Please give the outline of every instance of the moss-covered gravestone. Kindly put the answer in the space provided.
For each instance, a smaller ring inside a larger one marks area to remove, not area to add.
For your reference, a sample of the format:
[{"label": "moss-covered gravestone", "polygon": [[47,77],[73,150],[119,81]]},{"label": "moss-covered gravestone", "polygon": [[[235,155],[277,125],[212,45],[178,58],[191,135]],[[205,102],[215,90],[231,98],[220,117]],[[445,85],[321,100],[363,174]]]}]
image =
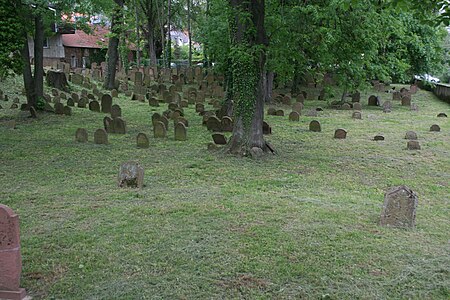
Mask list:
[{"label": "moss-covered gravestone", "polygon": [[186,127],[182,122],[178,122],[175,126],[175,140],[180,141],[186,141],[187,139],[187,132]]},{"label": "moss-covered gravestone", "polygon": [[82,128],[78,128],[76,131],[75,138],[76,141],[82,143],[84,143],[88,141],[88,134],[86,129]]},{"label": "moss-covered gravestone", "polygon": [[138,149],[139,148],[149,148],[149,140],[146,134],[144,133],[139,133],[137,136],[136,140]]},{"label": "moss-covered gravestone", "polygon": [[153,125],[154,137],[157,138],[165,138],[167,137],[167,133],[165,124],[164,123],[160,121],[156,121]]},{"label": "moss-covered gravestone", "polygon": [[105,129],[97,129],[94,134],[94,143],[97,144],[108,144],[108,135]]},{"label": "moss-covered gravestone", "polygon": [[112,102],[112,97],[108,94],[104,94],[101,99],[101,111],[104,113],[109,113],[111,112]]},{"label": "moss-covered gravestone", "polygon": [[416,211],[418,204],[418,198],[415,192],[406,186],[397,186],[388,190],[385,194],[385,198],[380,220],[380,225],[385,226],[396,227],[411,228],[415,227]]},{"label": "moss-covered gravestone", "polygon": [[142,188],[143,186],[144,174],[144,170],[138,162],[126,162],[121,165],[119,170],[118,179],[118,186],[123,188],[125,187]]},{"label": "moss-covered gravestone", "polygon": [[340,128],[335,130],[334,138],[339,139],[345,139],[347,135],[347,131],[344,129]]},{"label": "moss-covered gravestone", "polygon": [[319,121],[315,120],[314,120],[310,122],[309,126],[309,130],[315,132],[321,132],[321,125]]}]

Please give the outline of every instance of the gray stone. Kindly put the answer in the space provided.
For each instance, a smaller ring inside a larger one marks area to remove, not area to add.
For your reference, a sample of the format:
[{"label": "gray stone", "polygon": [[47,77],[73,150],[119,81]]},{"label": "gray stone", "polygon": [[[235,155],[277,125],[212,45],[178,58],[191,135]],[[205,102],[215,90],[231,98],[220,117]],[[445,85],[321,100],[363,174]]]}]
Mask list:
[{"label": "gray stone", "polygon": [[137,162],[126,162],[121,165],[119,170],[118,179],[118,186],[122,188],[126,187],[139,188],[141,189],[143,187],[144,175],[144,168]]},{"label": "gray stone", "polygon": [[155,138],[166,138],[167,136],[167,132],[166,127],[164,123],[160,121],[156,121],[153,125],[154,135]]},{"label": "gray stone", "polygon": [[401,99],[401,105],[404,106],[411,106],[411,96],[409,95],[404,95]]},{"label": "gray stone", "polygon": [[86,129],[84,128],[78,128],[76,131],[76,133],[75,138],[76,142],[85,143],[88,141],[88,134]]},{"label": "gray stone", "polygon": [[418,204],[418,198],[416,193],[406,186],[398,186],[390,189],[386,192],[382,211],[380,219],[380,225],[382,226],[406,228],[415,228],[416,211]]},{"label": "gray stone", "polygon": [[149,148],[149,140],[146,134],[144,133],[139,133],[137,136],[136,140],[138,149],[139,148]]},{"label": "gray stone", "polygon": [[222,131],[221,121],[215,116],[210,116],[212,117],[209,117],[206,123],[207,129],[210,131],[214,131],[218,132]]},{"label": "gray stone", "polygon": [[69,116],[71,116],[72,115],[72,111],[71,107],[67,106],[64,106],[63,111],[64,115]]},{"label": "gray stone", "polygon": [[355,119],[362,119],[362,115],[360,111],[355,111],[354,113],[353,111],[352,118]]},{"label": "gray stone", "polygon": [[368,100],[368,106],[378,106],[380,105],[379,100],[379,98],[374,95],[371,95]]},{"label": "gray stone", "polygon": [[94,100],[89,103],[89,110],[96,112],[100,112],[100,106],[98,101]]},{"label": "gray stone", "polygon": [[223,134],[219,133],[213,133],[212,136],[214,143],[218,145],[223,145],[227,144],[227,142],[226,138]]},{"label": "gray stone", "polygon": [[301,113],[301,112],[304,107],[303,103],[301,102],[297,102],[293,104],[292,109],[294,111],[299,113],[300,115]]},{"label": "gray stone", "polygon": [[435,132],[439,132],[440,130],[440,126],[436,124],[434,124],[430,127],[430,131]]},{"label": "gray stone", "polygon": [[182,122],[178,122],[175,126],[175,140],[178,141],[186,141],[187,139],[187,132],[186,127]]},{"label": "gray stone", "polygon": [[420,150],[421,148],[420,143],[418,141],[414,140],[411,140],[407,142],[407,149],[410,150]]},{"label": "gray stone", "polygon": [[294,121],[298,122],[300,117],[300,114],[296,111],[292,111],[289,115],[289,119],[290,121]]},{"label": "gray stone", "polygon": [[439,117],[443,117],[447,118],[447,114],[444,113],[440,113],[436,116]]},{"label": "gray stone", "polygon": [[57,103],[54,105],[55,113],[55,114],[62,115],[64,114],[64,105],[61,103]]},{"label": "gray stone", "polygon": [[114,117],[112,122],[113,122],[112,126],[113,130],[112,133],[121,134],[126,134],[126,122],[120,117],[116,117],[115,119]]},{"label": "gray stone", "polygon": [[111,112],[112,102],[112,97],[110,95],[106,94],[104,94],[101,99],[101,111],[104,113],[109,113]]},{"label": "gray stone", "polygon": [[94,134],[94,143],[97,144],[108,144],[108,135],[105,129],[97,129]]},{"label": "gray stone", "polygon": [[111,107],[111,116],[113,119],[119,117],[121,117],[122,116],[121,111],[121,109],[119,105],[116,104]]},{"label": "gray stone", "polygon": [[413,131],[408,131],[407,133],[406,131],[405,139],[413,140],[417,140],[417,134]]},{"label": "gray stone", "polygon": [[263,158],[264,152],[261,148],[257,147],[252,147],[254,148],[251,148],[249,152],[251,157],[254,159],[260,159],[262,156]]}]

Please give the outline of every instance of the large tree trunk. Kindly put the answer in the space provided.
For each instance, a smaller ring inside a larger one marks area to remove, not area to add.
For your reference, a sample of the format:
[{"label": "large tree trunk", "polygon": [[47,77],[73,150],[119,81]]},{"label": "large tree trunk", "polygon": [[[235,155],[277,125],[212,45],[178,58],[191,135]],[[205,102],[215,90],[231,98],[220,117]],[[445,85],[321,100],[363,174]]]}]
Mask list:
[{"label": "large tree trunk", "polygon": [[167,15],[167,35],[166,56],[166,67],[169,68],[171,67],[171,43],[171,0],[168,0],[167,4],[168,8]]},{"label": "large tree trunk", "polygon": [[[263,137],[263,126],[265,85],[264,81],[266,58],[266,47],[268,43],[264,25],[265,5],[264,0],[252,0],[248,1],[236,0],[230,0],[231,7],[234,11],[234,18],[230,20],[233,34],[231,38],[232,42],[233,54],[232,74],[233,86],[234,116],[235,122],[232,136],[227,146],[229,152],[234,154],[247,155],[252,148],[256,147],[261,149],[265,152],[273,150],[267,144]],[[250,18],[245,17],[250,14]]]},{"label": "large tree trunk", "polygon": [[23,75],[24,85],[26,93],[27,101],[28,106],[31,107],[37,108],[37,101],[36,96],[34,90],[34,84],[33,77],[31,69],[30,58],[29,51],[28,38],[26,33],[23,34],[24,38],[24,46],[21,53],[23,62]]},{"label": "large tree trunk", "polygon": [[267,71],[265,74],[264,83],[265,81],[265,103],[271,103],[272,101],[272,92],[273,88],[274,72],[272,71]]},{"label": "large tree trunk", "polygon": [[296,63],[295,66],[294,73],[294,77],[292,82],[291,93],[293,96],[298,94],[300,90],[299,87],[301,83],[302,77],[300,72],[300,68],[298,63]]},{"label": "large tree trunk", "polygon": [[44,35],[44,26],[43,22],[42,15],[38,14],[35,17],[35,28],[34,51],[34,62],[35,66],[34,71],[34,91],[37,98],[38,99],[43,97],[43,79],[44,75],[43,62],[43,57]]},{"label": "large tree trunk", "polygon": [[188,19],[188,31],[189,49],[188,58],[188,62],[189,68],[192,64],[192,51],[191,32],[191,0],[187,0]]},{"label": "large tree trunk", "polygon": [[122,17],[123,0],[115,0],[116,6],[113,12],[111,27],[112,36],[110,37],[108,46],[107,59],[106,74],[104,84],[104,88],[110,90],[114,89],[115,85],[116,69],[119,56],[118,49],[119,41],[120,29],[122,22]]},{"label": "large tree trunk", "polygon": [[133,5],[134,3],[135,9],[135,13],[136,31],[136,39],[137,39],[136,43],[136,47],[137,51],[136,53],[137,67],[140,68],[141,62],[140,43],[139,17],[139,10],[137,5],[136,0],[134,0]]}]

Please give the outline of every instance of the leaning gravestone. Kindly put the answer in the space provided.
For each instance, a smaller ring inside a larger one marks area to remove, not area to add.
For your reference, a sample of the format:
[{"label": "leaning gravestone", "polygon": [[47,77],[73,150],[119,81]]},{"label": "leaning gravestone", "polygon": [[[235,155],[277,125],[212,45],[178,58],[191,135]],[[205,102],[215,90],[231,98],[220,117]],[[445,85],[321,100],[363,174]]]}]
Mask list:
[{"label": "leaning gravestone", "polygon": [[119,117],[123,116],[121,114],[121,109],[119,105],[116,104],[111,107],[111,116],[113,119]]},{"label": "leaning gravestone", "polygon": [[154,135],[155,138],[165,138],[167,135],[166,131],[166,127],[164,123],[160,121],[155,121],[153,125]]},{"label": "leaning gravestone", "polygon": [[436,124],[435,124],[430,127],[430,131],[435,132],[439,132],[440,130],[440,126]]},{"label": "leaning gravestone", "polygon": [[408,131],[407,133],[406,131],[405,139],[413,140],[417,140],[417,134],[413,131]]},{"label": "leaning gravestone", "polygon": [[215,116],[210,116],[212,117],[209,117],[206,123],[207,129],[211,131],[222,131],[221,121]]},{"label": "leaning gravestone", "polygon": [[10,208],[4,205],[0,204],[0,299],[23,299],[26,297],[26,293],[24,289],[20,287],[20,279],[22,267],[22,263],[20,249],[20,245],[19,222],[18,215],[13,212]]},{"label": "leaning gravestone", "polygon": [[96,112],[100,112],[100,106],[98,102],[99,101],[94,100],[89,103],[89,110]]},{"label": "leaning gravestone", "polygon": [[407,142],[407,149],[410,150],[419,150],[421,149],[420,144],[418,141],[414,140],[411,140]]},{"label": "leaning gravestone", "polygon": [[222,123],[221,121],[223,131],[226,132],[232,132],[233,130],[233,122],[232,118],[231,118],[227,116],[223,116],[225,117],[222,117]]},{"label": "leaning gravestone", "polygon": [[110,113],[111,111],[112,101],[112,97],[108,94],[104,94],[101,99],[101,111],[104,113]]},{"label": "leaning gravestone", "polygon": [[108,135],[105,129],[97,129],[94,134],[94,143],[97,144],[108,144]]},{"label": "leaning gravestone", "polygon": [[218,145],[223,145],[227,144],[227,142],[226,138],[223,134],[219,133],[213,133],[212,136],[214,143]]},{"label": "leaning gravestone", "polygon": [[319,121],[315,120],[314,120],[310,122],[309,126],[309,130],[315,132],[321,132],[321,125]]},{"label": "leaning gravestone", "polygon": [[105,129],[107,133],[113,133],[114,131],[113,125],[113,121],[110,117],[106,116],[105,116],[103,120],[104,128]]},{"label": "leaning gravestone", "polygon": [[384,226],[408,228],[414,228],[415,226],[416,211],[418,203],[418,198],[416,193],[406,186],[399,186],[389,189],[386,193],[380,220],[380,225]]},{"label": "leaning gravestone", "polygon": [[82,128],[78,128],[76,131],[75,138],[76,142],[85,143],[88,141],[88,134],[86,129]]},{"label": "leaning gravestone", "polygon": [[144,133],[139,133],[137,136],[136,140],[138,149],[139,148],[149,148],[149,140],[146,134]]},{"label": "leaning gravestone", "polygon": [[175,126],[175,140],[178,141],[185,141],[187,140],[187,136],[186,127],[182,122],[178,122]]},{"label": "leaning gravestone", "polygon": [[143,186],[144,174],[144,170],[138,162],[126,162],[121,165],[119,170],[118,179],[118,186],[122,188],[125,187],[142,188]]},{"label": "leaning gravestone", "polygon": [[297,102],[293,104],[292,109],[294,111],[299,113],[300,115],[301,113],[301,112],[304,107],[303,103],[299,102]]},{"label": "leaning gravestone", "polygon": [[345,139],[347,135],[347,131],[344,129],[340,128],[335,130],[334,138],[339,139]]},{"label": "leaning gravestone", "polygon": [[289,120],[292,121],[299,121],[300,115],[297,111],[292,111],[289,115]]}]

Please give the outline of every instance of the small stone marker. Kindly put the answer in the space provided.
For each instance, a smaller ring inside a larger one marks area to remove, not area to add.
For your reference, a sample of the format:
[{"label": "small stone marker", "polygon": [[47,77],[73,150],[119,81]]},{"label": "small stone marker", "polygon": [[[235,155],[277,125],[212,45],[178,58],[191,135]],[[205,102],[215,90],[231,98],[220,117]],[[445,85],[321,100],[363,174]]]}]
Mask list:
[{"label": "small stone marker", "polygon": [[156,121],[153,125],[154,135],[155,138],[166,138],[167,134],[166,127],[164,123],[160,121]]},{"label": "small stone marker", "polygon": [[435,132],[439,132],[440,130],[440,126],[436,124],[434,124],[430,127],[430,131]]},{"label": "small stone marker", "polygon": [[298,122],[300,117],[300,114],[296,111],[292,111],[289,115],[289,119],[290,121],[294,121]]},{"label": "small stone marker", "polygon": [[389,101],[385,101],[382,106],[383,108],[383,112],[390,112],[392,109],[392,103]]},{"label": "small stone marker", "polygon": [[55,114],[59,115],[63,115],[64,113],[64,106],[63,104],[58,102],[59,103],[55,103],[54,107],[55,111]]},{"label": "small stone marker", "polygon": [[266,135],[272,134],[272,129],[270,125],[265,121],[263,121],[263,134]]},{"label": "small stone marker", "polygon": [[70,106],[73,107],[74,106],[74,102],[72,98],[70,98],[68,99],[66,104],[68,105],[66,106]]},{"label": "small stone marker", "polygon": [[89,103],[89,110],[96,112],[100,112],[100,106],[98,101],[94,100]]},{"label": "small stone marker", "polygon": [[341,107],[342,110],[350,110],[351,108],[350,104],[346,103],[344,103]]},{"label": "small stone marker", "polygon": [[117,98],[118,96],[118,91],[115,89],[114,88],[111,92],[111,96],[114,98]]},{"label": "small stone marker", "polygon": [[406,131],[405,139],[413,140],[417,140],[417,134],[413,131],[408,131],[407,133]]},{"label": "small stone marker", "polygon": [[104,94],[101,99],[101,111],[104,113],[110,113],[111,111],[112,101],[112,97],[108,94]]},{"label": "small stone marker", "polygon": [[105,129],[97,129],[94,134],[94,143],[97,144],[108,144],[108,135]]},{"label": "small stone marker", "polygon": [[362,109],[362,105],[360,104],[362,103],[357,102],[353,103],[353,110],[361,111]]},{"label": "small stone marker", "polygon": [[204,104],[200,103],[197,103],[195,106],[195,110],[197,113],[201,113],[205,111],[205,109]]},{"label": "small stone marker", "polygon": [[88,99],[83,97],[84,98],[81,98],[79,99],[77,107],[80,108],[86,108],[86,106],[89,102]]},{"label": "small stone marker", "polygon": [[385,140],[384,136],[380,135],[376,135],[374,138],[374,141],[384,141]]},{"label": "small stone marker", "polygon": [[252,147],[249,152],[249,153],[251,157],[251,158],[255,159],[259,159],[264,155],[264,151],[261,148],[257,147]]},{"label": "small stone marker", "polygon": [[299,115],[304,107],[303,103],[301,102],[297,102],[295,103],[294,103],[292,107],[292,111],[295,111],[299,113]]},{"label": "small stone marker", "polygon": [[227,144],[227,142],[226,138],[223,134],[219,133],[213,133],[212,136],[214,143],[218,145],[223,145]]},{"label": "small stone marker", "polygon": [[305,115],[311,117],[317,117],[318,115],[317,111],[315,109],[311,109],[307,111]]},{"label": "small stone marker", "polygon": [[420,144],[418,141],[414,140],[411,140],[407,142],[407,149],[410,150],[419,150],[421,149]]},{"label": "small stone marker", "polygon": [[415,226],[416,211],[418,203],[418,198],[416,193],[406,186],[399,186],[389,189],[386,193],[380,220],[380,225],[383,226],[407,228],[414,228]]},{"label": "small stone marker", "polygon": [[84,128],[78,128],[76,131],[75,138],[76,142],[85,143],[88,141],[88,134],[86,129]]},{"label": "small stone marker", "polygon": [[447,114],[444,113],[440,113],[436,116],[439,117],[443,117],[447,118]]},{"label": "small stone marker", "polygon": [[122,116],[121,111],[121,107],[119,105],[115,104],[116,105],[112,105],[111,110],[111,116],[113,119],[119,117],[121,117]]},{"label": "small stone marker", "polygon": [[411,96],[407,94],[403,96],[402,95],[401,101],[401,105],[404,106],[411,106]]},{"label": "small stone marker", "polygon": [[355,119],[362,119],[362,115],[360,111],[355,111],[354,113],[353,111],[352,118]]},{"label": "small stone marker", "polygon": [[149,148],[149,140],[146,134],[144,133],[139,133],[137,136],[136,140],[137,142],[137,147],[140,148]]},{"label": "small stone marker", "polygon": [[138,162],[126,162],[121,165],[119,170],[118,179],[118,186],[122,188],[126,187],[139,188],[141,189],[143,186],[144,174],[144,170]]},{"label": "small stone marker", "polygon": [[358,91],[354,93],[353,93],[351,97],[352,99],[352,103],[356,103],[360,102],[361,95],[359,91]]},{"label": "small stone marker", "polygon": [[221,121],[222,129],[225,132],[232,132],[233,130],[233,121],[231,117],[225,116],[224,116]]},{"label": "small stone marker", "polygon": [[113,120],[110,117],[106,116],[103,118],[103,122],[104,128],[105,129],[107,133],[110,133],[114,132],[113,124]]},{"label": "small stone marker", "polygon": [[335,130],[334,138],[339,139],[345,139],[347,134],[347,131],[344,129],[340,128]]},{"label": "small stone marker", "polygon": [[186,141],[187,139],[187,134],[186,127],[182,122],[178,122],[175,126],[175,140],[178,141]]},{"label": "small stone marker", "polygon": [[20,288],[20,279],[22,268],[22,262],[20,250],[19,217],[10,208],[4,205],[0,204],[0,299],[16,299],[21,300],[26,297],[25,289]]},{"label": "small stone marker", "polygon": [[112,125],[113,131],[111,132],[118,134],[126,134],[126,123],[121,117],[117,117],[113,119],[113,123]]},{"label": "small stone marker", "polygon": [[10,107],[10,109],[17,109],[18,107],[19,106],[15,103],[13,103]]},{"label": "small stone marker", "polygon": [[321,132],[321,126],[320,122],[316,120],[312,120],[309,125],[309,130],[315,132]]},{"label": "small stone marker", "polygon": [[278,111],[274,108],[270,107],[269,109],[268,107],[267,114],[268,115],[276,115],[276,111]]},{"label": "small stone marker", "polygon": [[376,95],[371,95],[368,100],[368,106],[379,106],[379,101],[378,97],[374,96]]}]

